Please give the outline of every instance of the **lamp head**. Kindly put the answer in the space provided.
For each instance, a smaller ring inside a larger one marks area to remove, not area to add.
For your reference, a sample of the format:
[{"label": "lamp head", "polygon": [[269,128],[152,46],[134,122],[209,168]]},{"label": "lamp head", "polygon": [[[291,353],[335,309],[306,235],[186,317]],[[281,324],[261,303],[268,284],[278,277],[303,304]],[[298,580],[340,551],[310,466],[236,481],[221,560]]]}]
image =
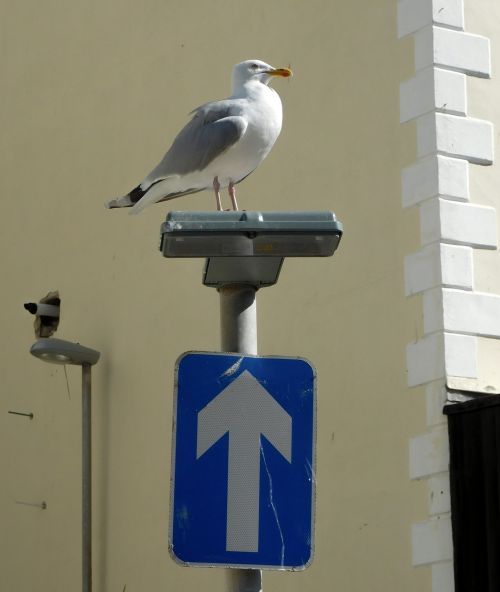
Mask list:
[{"label": "lamp head", "polygon": [[90,365],[96,364],[100,356],[100,352],[83,346],[79,344],[55,338],[40,338],[30,347],[30,353],[36,357],[44,361],[57,364]]},{"label": "lamp head", "polygon": [[214,212],[170,212],[162,225],[160,249],[166,258],[207,257],[203,280],[204,285],[219,288],[229,284],[248,284],[259,288],[276,284],[285,257],[331,257],[338,247],[343,231],[342,223],[336,219],[335,213],[328,211],[283,212],[218,211]]},{"label": "lamp head", "polygon": [[335,214],[329,211],[283,212],[259,212],[242,211],[218,212],[170,212],[162,225],[160,249],[165,257],[322,257],[333,255],[340,241],[343,231],[342,223],[336,219]]}]

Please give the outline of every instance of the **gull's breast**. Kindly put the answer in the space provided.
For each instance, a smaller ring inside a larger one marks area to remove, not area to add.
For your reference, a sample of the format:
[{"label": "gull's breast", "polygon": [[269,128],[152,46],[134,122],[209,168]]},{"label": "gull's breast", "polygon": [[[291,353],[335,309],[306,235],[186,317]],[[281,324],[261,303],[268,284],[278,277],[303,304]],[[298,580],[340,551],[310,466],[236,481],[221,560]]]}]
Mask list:
[{"label": "gull's breast", "polygon": [[282,125],[282,109],[278,94],[265,86],[266,94],[259,100],[251,100],[242,103],[241,114],[247,121],[248,125],[245,133],[241,139],[224,153],[214,160],[210,167],[212,174],[217,175],[222,186],[227,186],[230,182],[237,183],[252,172],[264,159],[269,153],[280,133]]}]

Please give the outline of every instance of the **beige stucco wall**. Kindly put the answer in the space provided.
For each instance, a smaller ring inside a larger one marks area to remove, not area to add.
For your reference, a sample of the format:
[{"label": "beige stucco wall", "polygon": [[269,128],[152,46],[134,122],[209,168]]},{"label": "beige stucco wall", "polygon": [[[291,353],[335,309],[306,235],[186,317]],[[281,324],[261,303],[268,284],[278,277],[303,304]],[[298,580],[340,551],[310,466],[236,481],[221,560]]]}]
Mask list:
[{"label": "beige stucco wall", "polygon": [[[418,213],[401,209],[399,169],[415,159],[414,126],[399,127],[399,81],[413,74],[411,41],[396,39],[396,0],[353,2],[154,2],[3,2],[0,64],[2,83],[1,185],[2,201],[0,244],[3,275],[0,441],[2,486],[0,490],[0,590],[20,592],[67,592],[80,586],[80,371],[44,365],[27,353],[33,339],[32,320],[21,305],[57,288],[62,298],[62,320],[56,336],[80,342],[103,352],[94,372],[94,589],[99,592],[192,589],[222,590],[223,570],[186,569],[172,563],[167,548],[173,364],[185,350],[218,350],[218,293],[200,285],[202,261],[166,261],[158,253],[159,227],[169,206],[153,206],[136,219],[123,211],[105,211],[103,201],[130,190],[157,161],[191,109],[203,102],[228,95],[231,65],[243,59],[257,57],[277,65],[291,65],[297,75],[290,81],[275,81],[285,107],[284,131],[267,162],[238,188],[241,206],[247,209],[333,209],[346,226],[340,252],[331,260],[286,261],[279,285],[258,293],[260,353],[308,357],[318,370],[316,555],[313,565],[303,573],[265,573],[266,590],[424,591],[430,589],[429,570],[411,568],[410,524],[427,519],[424,485],[408,481],[408,438],[424,430],[424,399],[406,388],[405,345],[421,334],[420,300],[406,301],[403,289],[403,256],[418,249]],[[203,193],[171,203],[177,209],[213,209],[213,196]],[[34,412],[33,420],[6,414],[9,409]],[[47,502],[45,511],[15,501]]]}]

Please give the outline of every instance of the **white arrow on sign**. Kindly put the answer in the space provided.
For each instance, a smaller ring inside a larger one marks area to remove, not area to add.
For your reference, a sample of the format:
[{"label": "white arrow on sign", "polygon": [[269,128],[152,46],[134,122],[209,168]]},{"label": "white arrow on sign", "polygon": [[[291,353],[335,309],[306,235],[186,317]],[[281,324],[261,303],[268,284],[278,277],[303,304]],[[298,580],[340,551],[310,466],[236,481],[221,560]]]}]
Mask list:
[{"label": "white arrow on sign", "polygon": [[291,464],[292,418],[267,391],[249,371],[245,371],[220,393],[198,413],[197,448],[197,460],[222,437],[229,431],[226,551],[258,552],[259,512],[261,433]]}]

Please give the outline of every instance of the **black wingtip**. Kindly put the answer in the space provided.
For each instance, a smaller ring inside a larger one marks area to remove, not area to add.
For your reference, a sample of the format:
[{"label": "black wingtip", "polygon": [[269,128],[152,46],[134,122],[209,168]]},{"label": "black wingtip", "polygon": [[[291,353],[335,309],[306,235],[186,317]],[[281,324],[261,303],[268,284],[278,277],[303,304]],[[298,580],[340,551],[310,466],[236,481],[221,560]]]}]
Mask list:
[{"label": "black wingtip", "polygon": [[137,203],[145,194],[147,192],[143,190],[139,184],[138,186],[133,189],[128,195],[132,204],[133,204]]}]

